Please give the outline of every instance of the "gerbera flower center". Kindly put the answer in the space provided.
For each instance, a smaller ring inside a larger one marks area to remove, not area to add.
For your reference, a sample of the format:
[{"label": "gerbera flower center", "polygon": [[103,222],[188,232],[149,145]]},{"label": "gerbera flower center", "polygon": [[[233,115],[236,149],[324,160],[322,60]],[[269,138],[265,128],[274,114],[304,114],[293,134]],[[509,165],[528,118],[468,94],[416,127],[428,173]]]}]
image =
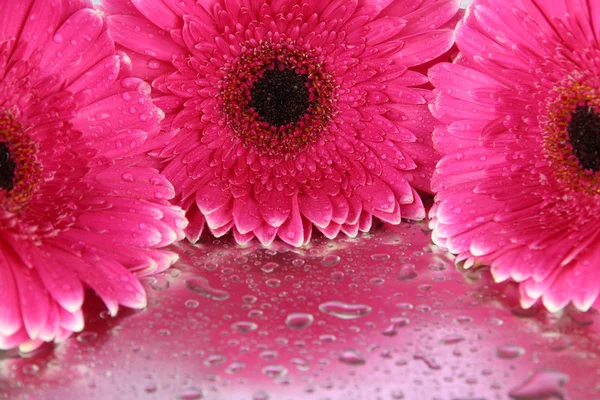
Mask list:
[{"label": "gerbera flower center", "polygon": [[0,142],[0,187],[1,189],[9,191],[13,189],[14,185],[15,172],[16,164],[11,157],[10,151],[8,146],[5,142]]},{"label": "gerbera flower center", "polygon": [[27,129],[22,125],[12,113],[0,110],[0,206],[13,212],[20,208],[28,201],[38,184],[40,168],[36,160],[37,146],[32,142],[27,133]]},{"label": "gerbera flower center", "polygon": [[276,68],[266,70],[253,86],[251,90],[251,99],[248,105],[256,111],[262,120],[273,126],[282,126],[298,122],[308,110],[310,104],[309,99],[310,94],[307,87],[308,79],[306,75],[297,73],[289,69],[285,69]]},{"label": "gerbera flower center", "polygon": [[335,78],[327,72],[327,66],[321,53],[303,46],[297,46],[294,41],[287,39],[277,43],[267,41],[259,42],[251,40],[243,44],[240,54],[227,68],[220,83],[221,92],[218,99],[225,123],[244,144],[258,153],[284,159],[294,156],[319,137],[335,113],[337,92]]},{"label": "gerbera flower center", "polygon": [[567,130],[569,141],[573,149],[573,153],[578,160],[582,168],[596,172],[600,170],[600,117],[594,108],[585,104],[586,105],[577,106],[573,112],[567,126]]},{"label": "gerbera flower center", "polygon": [[590,195],[596,198],[600,193],[600,112],[600,94],[597,89],[598,85],[594,77],[588,77],[582,74],[577,81],[571,78],[557,85],[546,101],[540,122],[543,129],[543,145],[545,157],[553,171],[553,175],[557,183],[564,188],[567,193],[578,193]]}]

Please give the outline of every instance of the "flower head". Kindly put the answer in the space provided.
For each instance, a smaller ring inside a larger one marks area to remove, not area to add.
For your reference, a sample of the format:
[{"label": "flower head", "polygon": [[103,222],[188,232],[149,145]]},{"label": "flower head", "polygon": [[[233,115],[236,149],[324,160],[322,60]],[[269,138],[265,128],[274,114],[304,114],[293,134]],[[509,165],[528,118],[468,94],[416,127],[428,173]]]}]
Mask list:
[{"label": "flower head", "polygon": [[138,79],[120,77],[120,70],[129,63],[127,58],[116,53],[102,18],[83,1],[0,0],[3,19],[0,30],[0,294],[0,350],[20,346],[22,350],[30,350],[44,341],[60,340],[83,327],[82,306],[85,288],[94,289],[114,315],[120,305],[136,308],[145,306],[145,294],[136,277],[167,268],[177,258],[175,254],[158,249],[182,237],[186,223],[182,211],[167,202],[174,194],[172,187],[155,169],[130,166],[144,157],[146,139],[151,139],[159,133],[158,124],[164,116],[149,98],[150,86]]},{"label": "flower head", "polygon": [[373,216],[396,225],[402,218],[421,219],[426,214],[416,189],[427,190],[436,158],[429,139],[435,123],[426,106],[430,93],[427,77],[415,70],[449,50],[453,43],[453,30],[459,2],[454,0],[373,2],[362,0],[258,0],[210,0],[201,2],[162,0],[105,1],[109,32],[133,60],[133,72],[152,82],[154,101],[167,113],[163,126],[168,143],[155,152],[164,165],[163,172],[175,186],[177,198],[191,222],[186,232],[189,239],[196,242],[205,224],[217,237],[231,230],[239,243],[256,237],[267,246],[277,237],[297,247],[309,241],[313,225],[331,239],[341,231],[351,236],[370,228]]},{"label": "flower head", "polygon": [[430,77],[436,88],[436,98],[430,109],[445,125],[434,132],[434,143],[444,156],[437,167],[432,186],[437,193],[437,203],[431,211],[434,240],[454,252],[470,266],[476,261],[490,265],[496,281],[510,279],[521,282],[522,304],[528,307],[539,299],[551,310],[561,309],[571,301],[579,310],[586,310],[596,301],[600,288],[600,127],[600,50],[595,22],[600,15],[600,5],[587,1],[521,0],[509,3],[495,0],[475,1],[457,32],[457,44],[462,56],[453,64],[441,64],[430,70]]}]

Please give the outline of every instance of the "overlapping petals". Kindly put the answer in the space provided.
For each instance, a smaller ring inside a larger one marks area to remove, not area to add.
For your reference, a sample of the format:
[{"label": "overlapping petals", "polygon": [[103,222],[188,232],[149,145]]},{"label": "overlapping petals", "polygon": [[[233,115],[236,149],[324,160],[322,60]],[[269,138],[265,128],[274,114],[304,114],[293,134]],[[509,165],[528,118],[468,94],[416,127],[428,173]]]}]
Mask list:
[{"label": "overlapping petals", "polygon": [[557,0],[521,0],[509,2],[482,0],[475,2],[458,28],[456,41],[462,56],[453,64],[441,64],[433,68],[429,75],[436,88],[436,97],[431,106],[433,114],[446,125],[435,130],[434,143],[444,156],[437,166],[432,186],[437,193],[437,203],[431,211],[435,242],[448,248],[469,266],[477,262],[491,265],[496,281],[511,279],[521,283],[523,306],[529,306],[541,299],[549,310],[559,310],[570,302],[581,310],[588,310],[597,299],[600,288],[600,175],[593,161],[600,150],[597,130],[600,80],[598,63],[600,6],[593,2]]},{"label": "overlapping petals", "polygon": [[[297,247],[309,241],[313,226],[331,239],[342,232],[352,237],[371,227],[373,217],[398,225],[402,218],[418,220],[426,215],[417,190],[429,191],[429,182],[437,157],[432,148],[430,137],[436,122],[426,106],[431,97],[427,77],[417,70],[452,47],[459,0],[399,0],[372,3],[361,0],[286,0],[282,1],[232,0],[184,1],[166,0],[103,1],[111,35],[132,60],[132,74],[152,82],[154,102],[167,113],[162,125],[164,145],[154,141],[164,174],[175,186],[177,202],[186,210],[190,224],[185,233],[192,242],[198,240],[205,224],[216,237],[231,231],[241,244],[255,237],[267,246],[277,237]],[[305,78],[310,104],[303,118],[276,126],[268,123],[266,116],[249,106],[266,99],[250,98],[249,94],[266,71],[291,71]]]},{"label": "overlapping petals", "polygon": [[0,164],[5,180],[0,191],[0,350],[18,346],[26,352],[46,341],[60,341],[72,332],[81,330],[85,324],[81,309],[86,288],[94,289],[114,315],[121,306],[136,308],[145,307],[145,293],[137,277],[168,268],[177,258],[176,254],[159,249],[181,238],[186,224],[182,210],[168,203],[175,194],[171,184],[154,169],[133,165],[144,157],[148,144],[159,134],[158,125],[165,115],[149,99],[150,86],[141,79],[122,76],[130,68],[129,59],[115,50],[102,18],[86,0],[0,0],[0,141],[3,145],[3,155],[11,164]]}]

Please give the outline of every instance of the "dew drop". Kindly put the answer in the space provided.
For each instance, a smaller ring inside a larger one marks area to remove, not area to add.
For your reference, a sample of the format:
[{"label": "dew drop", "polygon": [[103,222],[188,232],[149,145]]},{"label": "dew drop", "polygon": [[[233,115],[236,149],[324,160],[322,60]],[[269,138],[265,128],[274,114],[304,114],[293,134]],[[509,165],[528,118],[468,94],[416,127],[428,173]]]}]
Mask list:
[{"label": "dew drop", "polygon": [[327,255],[321,260],[321,264],[324,266],[328,267],[332,267],[336,265],[340,262],[341,258],[339,256],[335,255]]},{"label": "dew drop", "polygon": [[521,384],[509,392],[510,397],[517,400],[528,400],[551,399],[563,400],[569,398],[564,390],[564,386],[569,380],[569,376],[559,371],[551,369],[540,369],[535,371]]},{"label": "dew drop", "polygon": [[525,353],[525,349],[521,347],[512,345],[505,345],[497,347],[496,352],[497,356],[502,359],[514,359],[519,357]]},{"label": "dew drop", "polygon": [[288,374],[288,369],[281,365],[267,365],[262,369],[262,373],[266,376],[272,378],[280,378]]},{"label": "dew drop", "polygon": [[319,310],[324,313],[341,319],[353,319],[365,316],[371,312],[372,308],[369,306],[361,304],[349,304],[338,301],[329,301],[319,305]]},{"label": "dew drop", "polygon": [[203,398],[204,394],[202,390],[194,388],[190,388],[177,395],[177,399],[180,400],[198,400]]},{"label": "dew drop", "polygon": [[98,336],[99,335],[95,332],[81,332],[77,337],[77,341],[84,343],[90,342],[95,340]]},{"label": "dew drop", "polygon": [[239,332],[240,333],[245,334],[255,330],[259,327],[256,323],[249,321],[239,321],[231,325],[231,328]]},{"label": "dew drop", "polygon": [[313,323],[314,319],[313,315],[308,313],[299,312],[295,312],[288,315],[285,322],[288,327],[292,329],[305,329]]},{"label": "dew drop", "polygon": [[361,355],[358,351],[350,349],[349,350],[345,350],[341,353],[339,357],[339,361],[343,363],[348,365],[357,366],[363,365],[367,362],[366,361]]},{"label": "dew drop", "polygon": [[222,301],[227,299],[230,297],[230,293],[226,291],[221,289],[217,289],[210,286],[207,279],[199,276],[195,276],[189,278],[185,280],[185,284],[188,289],[205,297],[216,300]]},{"label": "dew drop", "polygon": [[402,281],[411,280],[417,277],[417,274],[415,270],[415,266],[416,265],[408,263],[410,264],[404,264],[400,266],[400,270],[399,272],[398,279]]},{"label": "dew drop", "polygon": [[261,271],[265,272],[266,273],[270,273],[274,271],[278,266],[279,268],[279,264],[274,262],[267,262],[261,267]]},{"label": "dew drop", "polygon": [[34,364],[29,364],[22,367],[22,372],[27,375],[33,375],[37,374],[40,370],[40,368],[38,365]]},{"label": "dew drop", "polygon": [[450,345],[459,343],[465,340],[466,339],[462,336],[455,334],[450,334],[441,339],[441,343],[445,345]]}]

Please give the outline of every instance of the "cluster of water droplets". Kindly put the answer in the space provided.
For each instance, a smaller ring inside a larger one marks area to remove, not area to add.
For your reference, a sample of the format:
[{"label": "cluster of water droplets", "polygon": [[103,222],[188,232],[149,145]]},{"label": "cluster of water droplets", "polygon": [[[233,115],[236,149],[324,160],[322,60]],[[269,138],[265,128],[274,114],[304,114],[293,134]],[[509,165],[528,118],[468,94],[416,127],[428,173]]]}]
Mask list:
[{"label": "cluster of water droplets", "polygon": [[[251,399],[316,399],[335,398],[410,399],[420,398],[491,399],[585,398],[595,396],[597,388],[572,374],[580,367],[597,365],[598,346],[588,336],[597,316],[570,310],[561,315],[551,315],[537,308],[526,310],[519,308],[514,287],[495,285],[486,269],[459,273],[445,252],[429,244],[428,232],[421,224],[388,227],[361,237],[330,242],[318,237],[310,247],[295,249],[281,245],[266,249],[254,244],[241,248],[228,239],[215,239],[195,245],[177,244],[182,261],[166,273],[143,279],[149,293],[149,308],[137,313],[127,312],[115,318],[99,308],[97,325],[91,318],[87,329],[61,348],[55,361],[47,359],[0,360],[0,369],[13,379],[8,384],[0,380],[0,400],[19,382],[43,382],[64,372],[73,363],[84,366],[79,373],[90,396],[107,385],[117,388],[125,385],[155,396],[182,399],[220,399],[239,392]],[[141,368],[145,372],[134,378],[131,371]]]}]

